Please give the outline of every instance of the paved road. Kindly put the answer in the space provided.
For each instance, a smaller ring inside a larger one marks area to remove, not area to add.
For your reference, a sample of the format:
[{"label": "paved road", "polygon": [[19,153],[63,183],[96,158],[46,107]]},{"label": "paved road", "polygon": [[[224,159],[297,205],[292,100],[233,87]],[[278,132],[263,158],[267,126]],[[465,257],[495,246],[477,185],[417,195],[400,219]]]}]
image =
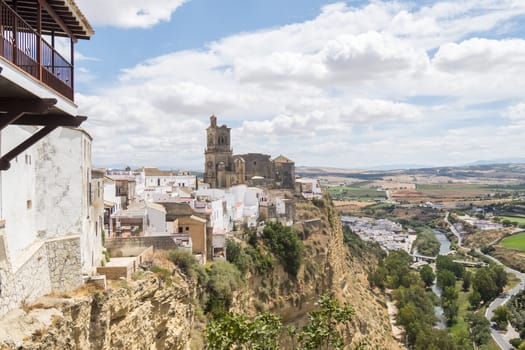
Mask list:
[{"label": "paved road", "polygon": [[[490,321],[496,308],[507,303],[511,297],[515,295],[523,289],[525,285],[525,274],[511,268],[507,267],[494,257],[484,254],[478,249],[476,249],[477,252],[485,256],[496,263],[505,266],[505,272],[514,274],[520,280],[519,284],[507,292],[502,294],[489,304],[485,314],[486,318]],[[492,337],[499,347],[505,350],[514,348],[508,341],[509,340],[504,333],[501,333],[491,327],[491,333]],[[451,232],[458,238],[458,246],[462,247],[462,241],[460,232],[448,221],[449,212],[447,212],[444,220],[450,227]],[[517,332],[509,324],[510,333],[513,334]]]},{"label": "paved road", "polygon": [[[520,279],[520,283],[516,286],[510,290],[502,294],[492,302],[487,309],[485,314],[486,318],[490,321],[493,315],[494,309],[500,306],[505,304],[509,301],[511,297],[515,295],[522,290],[525,285],[525,274],[511,268],[505,266],[505,272],[514,274]],[[501,349],[513,349],[507,338],[503,334],[492,328],[491,329],[491,334],[493,338]],[[485,255],[486,257],[499,264],[501,264],[501,262],[495,258],[489,255]],[[509,325],[509,329],[513,327]],[[514,329],[510,329],[511,333]],[[478,249],[476,251],[481,253]],[[516,333],[515,329],[513,333]]]},{"label": "paved road", "polygon": [[462,247],[462,238],[460,233],[452,223],[450,223],[449,219],[448,221],[449,213],[447,210],[444,220],[449,226],[452,233],[457,237],[458,241],[458,247]]}]

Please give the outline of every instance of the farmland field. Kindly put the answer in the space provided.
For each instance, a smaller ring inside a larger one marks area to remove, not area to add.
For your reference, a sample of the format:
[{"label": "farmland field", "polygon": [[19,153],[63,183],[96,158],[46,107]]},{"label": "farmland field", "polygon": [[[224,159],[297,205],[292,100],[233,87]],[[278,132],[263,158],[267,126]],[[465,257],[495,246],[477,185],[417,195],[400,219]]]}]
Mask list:
[{"label": "farmland field", "polygon": [[484,192],[489,190],[492,188],[490,186],[477,184],[417,184],[417,190],[434,190],[457,191],[482,191]]},{"label": "farmland field", "polygon": [[508,237],[502,240],[499,244],[504,247],[507,248],[515,249],[523,251],[525,251],[525,232],[521,232],[521,233]]},{"label": "farmland field", "polygon": [[386,195],[384,191],[378,191],[375,189],[365,188],[354,186],[333,186],[327,188],[328,191],[332,197],[332,198],[336,200],[352,198],[362,201],[370,200],[376,198],[381,197],[385,199]]},{"label": "farmland field", "polygon": [[516,222],[518,224],[525,224],[525,217],[506,216],[498,216],[502,221],[504,220],[508,220],[512,222]]}]

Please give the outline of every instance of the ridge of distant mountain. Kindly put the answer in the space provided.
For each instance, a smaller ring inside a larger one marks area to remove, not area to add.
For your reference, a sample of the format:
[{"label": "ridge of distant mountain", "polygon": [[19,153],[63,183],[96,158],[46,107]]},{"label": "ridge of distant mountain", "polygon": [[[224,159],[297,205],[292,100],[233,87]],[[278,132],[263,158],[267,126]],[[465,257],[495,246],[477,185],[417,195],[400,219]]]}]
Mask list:
[{"label": "ridge of distant mountain", "polygon": [[525,163],[525,157],[516,157],[512,158],[503,158],[491,160],[479,160],[471,163],[465,164],[466,166],[477,165],[483,165],[504,164]]},{"label": "ridge of distant mountain", "polygon": [[519,164],[525,164],[525,158],[501,158],[503,159],[485,160],[481,160],[469,163],[457,165],[427,165],[417,164],[381,165],[368,168],[341,168],[317,166],[296,166],[296,173],[302,174],[315,173],[330,173],[334,174],[339,173],[344,174],[385,171],[401,172],[405,170],[440,169],[451,169],[455,168],[459,169],[480,166],[502,165]]}]

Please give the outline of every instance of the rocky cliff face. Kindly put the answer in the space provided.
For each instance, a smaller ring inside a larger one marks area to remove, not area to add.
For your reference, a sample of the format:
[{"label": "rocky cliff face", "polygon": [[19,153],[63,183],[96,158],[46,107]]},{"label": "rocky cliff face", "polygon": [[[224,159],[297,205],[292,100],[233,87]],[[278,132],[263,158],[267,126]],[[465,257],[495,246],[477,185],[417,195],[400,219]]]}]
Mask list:
[{"label": "rocky cliff face", "polygon": [[339,215],[332,205],[330,199],[326,198],[315,205],[308,201],[297,203],[297,223],[295,229],[299,232],[304,232],[305,255],[303,264],[295,282],[281,268],[277,268],[270,274],[263,276],[252,276],[248,282],[249,289],[238,294],[235,299],[234,311],[254,314],[261,309],[268,310],[281,316],[284,324],[294,324],[300,326],[306,322],[306,313],[316,308],[316,303],[322,293],[332,294],[341,302],[351,304],[356,311],[350,328],[345,331],[347,342],[352,347],[364,341],[372,350],[377,346],[382,349],[399,349],[403,348],[393,337],[385,296],[373,294],[367,279],[368,270],[376,266],[377,258],[368,251],[360,251],[358,256],[351,254],[345,245],[343,239],[343,231]]},{"label": "rocky cliff face", "polygon": [[0,338],[3,342],[0,348],[35,349],[170,349],[188,349],[193,319],[193,308],[191,304],[192,291],[182,279],[172,285],[168,286],[153,274],[149,273],[141,280],[128,283],[121,282],[120,288],[108,292],[90,291],[87,296],[66,298],[48,297],[44,298],[29,310],[15,310],[2,319],[0,326]]},{"label": "rocky cliff face", "polygon": [[[87,295],[67,298],[47,297],[29,310],[14,310],[0,321],[0,339],[4,341],[0,348],[41,349],[188,349],[190,345],[190,331],[204,328],[204,320],[201,316],[194,326],[194,290],[177,273],[169,279],[175,281],[169,286],[153,274],[149,273],[143,279],[132,282],[116,282],[119,287],[107,292],[87,290]],[[304,233],[305,258],[296,280],[292,278],[279,266],[267,275],[248,276],[246,287],[235,293],[233,311],[254,314],[262,310],[268,310],[281,316],[284,324],[294,324],[300,327],[306,322],[306,313],[316,308],[316,303],[322,293],[334,294],[342,303],[350,303],[356,312],[351,324],[344,332],[350,348],[364,341],[369,348],[400,349],[400,345],[394,340],[384,298],[373,293],[367,280],[368,269],[374,268],[377,262],[375,256],[366,251],[351,254],[344,243],[342,227],[339,216],[327,198],[315,204],[306,201],[297,203],[298,224],[294,229]],[[204,346],[201,341],[192,347],[201,350]]]},{"label": "rocky cliff face", "polygon": [[367,277],[368,270],[377,263],[373,256],[367,255],[365,251],[362,256],[358,257],[349,254],[343,242],[343,231],[339,215],[332,206],[327,206],[326,211],[331,226],[328,259],[331,272],[331,287],[334,293],[341,300],[349,302],[354,308],[356,313],[352,323],[353,327],[352,344],[364,342],[371,348],[398,349],[404,348],[393,338],[392,330],[385,300],[383,296],[375,295],[370,288]]}]

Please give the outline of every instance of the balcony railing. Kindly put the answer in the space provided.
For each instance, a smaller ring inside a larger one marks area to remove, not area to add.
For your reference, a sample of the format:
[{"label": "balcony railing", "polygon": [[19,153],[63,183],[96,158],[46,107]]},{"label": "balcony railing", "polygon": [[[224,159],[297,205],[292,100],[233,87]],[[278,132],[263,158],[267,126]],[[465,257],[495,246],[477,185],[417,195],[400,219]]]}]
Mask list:
[{"label": "balcony railing", "polygon": [[58,53],[51,45],[47,43],[37,31],[29,25],[9,6],[0,0],[0,55],[18,67],[57,92],[73,101],[73,65]]}]

